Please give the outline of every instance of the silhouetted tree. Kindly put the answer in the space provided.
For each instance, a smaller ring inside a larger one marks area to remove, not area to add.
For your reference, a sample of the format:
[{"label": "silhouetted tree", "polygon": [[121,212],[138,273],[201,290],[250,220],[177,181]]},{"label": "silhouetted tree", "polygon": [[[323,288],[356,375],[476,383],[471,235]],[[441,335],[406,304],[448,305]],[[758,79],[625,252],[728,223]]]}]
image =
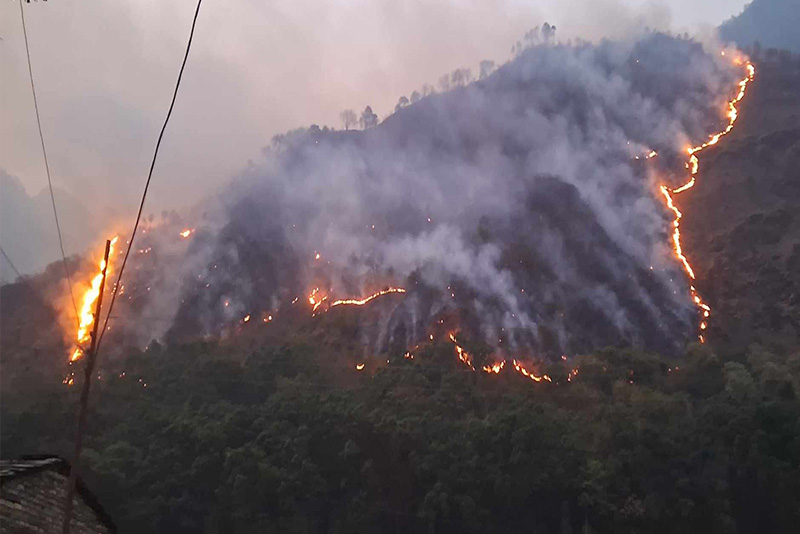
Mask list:
[{"label": "silhouetted tree", "polygon": [[490,75],[496,68],[496,63],[492,60],[482,60],[479,65],[480,72],[479,75],[479,79],[483,79]]},{"label": "silhouetted tree", "polygon": [[396,112],[410,104],[410,102],[408,98],[404,96],[401,96],[396,106],[395,107],[395,112]]},{"label": "silhouetted tree", "polygon": [[372,107],[368,105],[364,110],[359,121],[363,129],[367,129],[376,126],[378,121],[378,116],[373,112]]},{"label": "silhouetted tree", "polygon": [[453,71],[451,74],[450,80],[453,87],[462,87],[470,83],[473,79],[471,71],[469,68],[461,68]]},{"label": "silhouetted tree", "polygon": [[423,98],[430,95],[435,93],[435,89],[432,85],[425,83],[421,88],[421,93]]},{"label": "silhouetted tree", "polygon": [[351,109],[346,109],[340,113],[340,119],[342,120],[345,130],[349,130],[350,127],[356,125],[358,121],[358,117],[355,111]]},{"label": "silhouetted tree", "polygon": [[555,39],[555,35],[556,27],[555,25],[551,26],[549,23],[545,22],[542,27],[541,33],[543,40],[545,44],[551,44]]}]

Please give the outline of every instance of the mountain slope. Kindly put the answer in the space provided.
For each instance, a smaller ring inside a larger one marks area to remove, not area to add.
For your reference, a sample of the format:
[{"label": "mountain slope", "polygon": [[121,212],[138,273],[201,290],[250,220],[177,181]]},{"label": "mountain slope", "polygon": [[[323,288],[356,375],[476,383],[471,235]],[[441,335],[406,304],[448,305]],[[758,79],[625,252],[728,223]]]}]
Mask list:
[{"label": "mountain slope", "polygon": [[758,73],[741,111],[741,117],[730,138],[701,156],[701,175],[696,186],[677,201],[686,208],[683,224],[685,245],[698,273],[697,285],[714,310],[709,338],[719,349],[741,351],[751,343],[758,342],[785,349],[800,346],[800,125],[800,58],[791,63],[764,58],[756,63]]},{"label": "mountain slope", "polygon": [[744,10],[741,14],[728,20],[720,26],[720,34],[723,39],[734,42],[741,47],[749,47],[758,42],[764,48],[787,49],[800,54],[800,3],[795,0],[753,0]]}]

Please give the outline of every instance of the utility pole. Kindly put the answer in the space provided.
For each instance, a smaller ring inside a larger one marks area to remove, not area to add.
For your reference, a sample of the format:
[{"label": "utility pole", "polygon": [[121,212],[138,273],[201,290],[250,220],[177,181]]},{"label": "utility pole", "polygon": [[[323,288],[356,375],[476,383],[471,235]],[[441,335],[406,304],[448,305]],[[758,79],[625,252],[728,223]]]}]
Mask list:
[{"label": "utility pole", "polygon": [[109,257],[111,241],[107,239],[105,249],[102,276],[95,310],[93,327],[89,349],[85,354],[86,362],[84,371],[85,375],[80,400],[77,431],[74,453],[70,468],[64,509],[63,534],[69,534],[80,454],[86,425],[88,400],[91,382],[96,356],[96,345],[98,337],[98,329]]}]

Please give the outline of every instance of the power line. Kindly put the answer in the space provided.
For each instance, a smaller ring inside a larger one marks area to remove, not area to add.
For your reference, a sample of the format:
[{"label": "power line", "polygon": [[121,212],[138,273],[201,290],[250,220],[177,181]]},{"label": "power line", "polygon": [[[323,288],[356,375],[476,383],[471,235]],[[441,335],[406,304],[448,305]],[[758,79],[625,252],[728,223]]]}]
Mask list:
[{"label": "power line", "polygon": [[6,260],[16,274],[18,278],[22,276],[2,247],[1,245],[0,247],[0,252],[2,252],[2,255]]},{"label": "power line", "polygon": [[184,57],[179,73],[169,109],[158,138],[145,186],[133,229],[123,261],[122,265],[113,288],[112,299],[109,305],[108,311],[97,344],[96,351],[99,352],[100,344],[107,330],[108,322],[114,306],[122,278],[129,255],[131,251],[142,214],[144,205],[151,181],[161,142],[175,104],[182,77],[189,53],[202,0],[198,0],[197,6],[195,11]]},{"label": "power line", "polygon": [[79,323],[79,317],[71,280],[71,276],[67,262],[56,204],[47,155],[40,119],[33,75],[23,7],[23,0],[20,0],[20,10],[26,53],[28,67],[37,123],[46,170],[48,185],[51,201],[59,242],[63,265],[68,283],[68,287],[75,314],[76,322]]}]

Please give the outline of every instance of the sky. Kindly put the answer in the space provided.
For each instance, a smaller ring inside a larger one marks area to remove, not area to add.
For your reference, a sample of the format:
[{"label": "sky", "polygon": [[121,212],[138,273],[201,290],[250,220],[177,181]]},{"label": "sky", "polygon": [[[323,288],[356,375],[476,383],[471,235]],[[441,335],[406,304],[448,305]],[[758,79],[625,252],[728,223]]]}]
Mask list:
[{"label": "sky", "polygon": [[[546,21],[556,25],[559,39],[617,37],[644,26],[702,35],[743,8],[746,0],[675,0],[656,2],[641,0],[533,1],[511,0],[345,0],[324,2],[308,0],[205,0],[200,13],[194,43],[173,115],[162,145],[145,213],[185,208],[217,193],[278,133],[312,123],[340,128],[339,112],[348,108],[360,110],[369,103],[382,119],[392,110],[399,97],[459,67],[471,67],[475,73],[482,58],[504,63],[510,56],[511,45],[529,29]],[[153,0],[81,1],[52,0],[24,5],[41,118],[54,185],[81,199],[91,210],[94,224],[104,226],[134,216],[158,133],[171,97],[195,6],[195,0],[157,1]],[[18,178],[29,195],[36,195],[47,185],[30,89],[18,2],[5,0],[0,5],[0,167]]]}]

